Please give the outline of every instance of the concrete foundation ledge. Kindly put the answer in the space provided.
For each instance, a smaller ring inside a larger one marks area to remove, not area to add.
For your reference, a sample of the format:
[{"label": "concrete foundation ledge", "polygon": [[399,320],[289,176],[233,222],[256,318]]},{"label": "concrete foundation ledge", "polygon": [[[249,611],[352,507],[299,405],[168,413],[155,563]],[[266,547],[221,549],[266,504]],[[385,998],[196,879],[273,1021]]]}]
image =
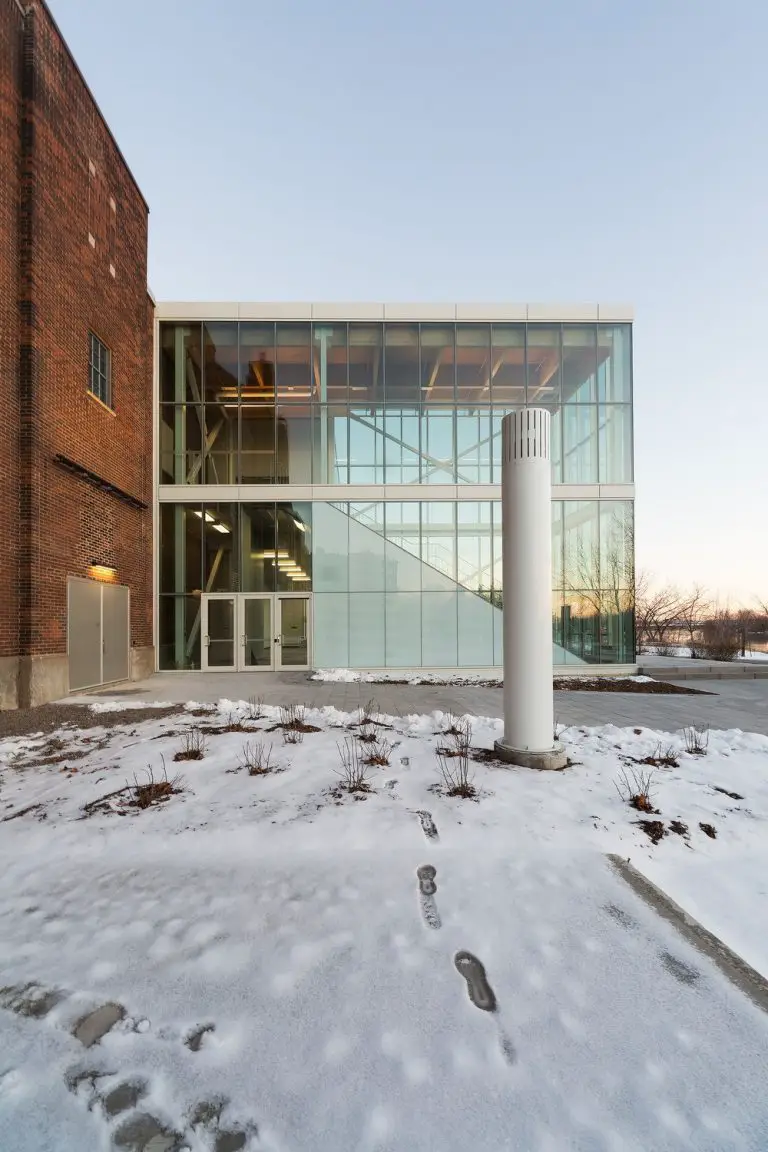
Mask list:
[{"label": "concrete foundation ledge", "polygon": [[151,646],[144,646],[142,647],[132,647],[130,651],[130,670],[129,674],[132,681],[146,679],[153,675],[155,670],[155,649]]},{"label": "concrete foundation ledge", "polygon": [[69,663],[67,654],[52,654],[50,655],[20,656],[18,660],[19,665],[18,684],[18,708],[33,707],[67,696],[69,690]]},{"label": "concrete foundation ledge", "polygon": [[505,761],[518,766],[540,770],[563,770],[567,765],[568,758],[566,750],[560,744],[555,744],[552,749],[537,751],[515,748],[501,740],[497,740],[494,745],[494,749],[498,757]]},{"label": "concrete foundation ledge", "polygon": [[19,682],[19,656],[14,656],[0,657],[0,710],[17,709],[19,702],[18,696]]}]

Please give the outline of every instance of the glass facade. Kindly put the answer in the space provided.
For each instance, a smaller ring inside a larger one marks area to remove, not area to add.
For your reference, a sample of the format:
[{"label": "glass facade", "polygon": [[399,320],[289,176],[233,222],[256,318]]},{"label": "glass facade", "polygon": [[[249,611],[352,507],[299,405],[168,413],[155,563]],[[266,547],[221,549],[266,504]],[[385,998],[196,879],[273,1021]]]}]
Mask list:
[{"label": "glass facade", "polygon": [[553,482],[571,484],[632,482],[631,367],[631,329],[629,324],[344,324],[197,322],[160,324],[160,483],[165,484],[464,484],[500,482],[500,424],[505,413],[524,404],[547,407],[553,414]]},{"label": "glass facade", "polygon": [[[634,663],[634,570],[631,325],[626,323],[478,323],[266,322],[262,321],[160,322],[158,460],[160,485],[158,578],[159,664],[162,669],[201,668],[201,631],[207,597],[233,597],[214,611],[240,612],[247,639],[267,609],[253,597],[310,593],[312,606],[297,598],[283,609],[296,615],[294,657],[318,667],[479,668],[502,664],[501,511],[498,486],[501,476],[501,423],[505,413],[525,405],[545,407],[552,413],[552,622],[554,665]],[[273,498],[267,486],[302,485],[299,500]],[[306,498],[308,486],[334,486],[333,497]],[[448,500],[440,485],[459,485]]]}]

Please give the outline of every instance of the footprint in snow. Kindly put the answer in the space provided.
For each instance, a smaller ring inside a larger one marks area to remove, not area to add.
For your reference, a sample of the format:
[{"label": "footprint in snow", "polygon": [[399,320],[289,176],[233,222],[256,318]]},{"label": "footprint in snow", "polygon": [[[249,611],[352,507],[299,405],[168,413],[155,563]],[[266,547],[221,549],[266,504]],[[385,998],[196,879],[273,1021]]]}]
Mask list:
[{"label": "footprint in snow", "polygon": [[516,1051],[513,1043],[498,1019],[498,1006],[496,997],[481,961],[469,951],[459,950],[454,957],[455,967],[466,983],[469,998],[473,1005],[479,1009],[495,1016],[497,1025],[500,1048],[505,1061],[511,1065],[516,1061]]},{"label": "footprint in snow", "polygon": [[436,880],[436,870],[434,866],[428,864],[420,866],[417,870],[417,876],[419,883],[421,909],[423,918],[427,926],[433,929],[439,929],[442,923],[435,899],[435,894],[437,889]]}]

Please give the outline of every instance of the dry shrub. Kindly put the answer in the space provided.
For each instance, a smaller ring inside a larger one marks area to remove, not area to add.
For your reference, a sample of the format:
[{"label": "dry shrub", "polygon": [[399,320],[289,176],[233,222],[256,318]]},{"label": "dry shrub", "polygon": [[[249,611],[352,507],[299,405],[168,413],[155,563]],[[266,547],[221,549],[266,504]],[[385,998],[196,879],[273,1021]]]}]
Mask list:
[{"label": "dry shrub", "polygon": [[[306,706],[302,704],[293,704],[286,706],[280,706],[280,722],[268,731],[283,729],[285,743],[303,743],[303,734],[321,731],[319,727],[305,722]],[[295,738],[287,733],[298,734]]]},{"label": "dry shrub", "polygon": [[182,733],[182,747],[174,756],[174,761],[203,760],[205,749],[205,736],[199,727],[194,727],[186,732]]},{"label": "dry shrub", "polygon": [[248,702],[248,716],[249,720],[254,721],[264,718],[265,713],[264,706],[264,700],[263,696],[256,697],[250,695]]},{"label": "dry shrub", "polygon": [[283,726],[283,740],[285,744],[291,744],[291,745],[303,743],[304,737],[304,727],[299,727]]},{"label": "dry shrub", "polygon": [[367,747],[364,763],[369,766],[389,766],[389,758],[392,751],[392,745],[386,738],[378,737]]},{"label": "dry shrub", "polygon": [[661,766],[672,767],[677,767],[679,764],[678,755],[674,744],[664,744],[659,741],[653,753],[643,758],[636,761],[639,764],[657,767]]},{"label": "dry shrub", "polygon": [[705,755],[708,749],[709,733],[709,728],[705,725],[696,725],[694,724],[683,729],[683,736],[686,750],[689,754],[700,755]]},{"label": "dry shrub", "polygon": [[139,783],[135,773],[133,785],[127,784],[129,806],[145,809],[168,800],[171,795],[183,792],[183,779],[179,773],[169,781],[166,768],[163,760],[163,774],[162,779],[155,779],[152,767],[148,765],[146,771],[147,779],[145,783]]},{"label": "dry shrub", "polygon": [[618,781],[613,782],[622,802],[627,803],[638,811],[657,814],[658,810],[653,805],[651,796],[654,774],[652,770],[645,771],[633,768],[621,768]]},{"label": "dry shrub", "polygon": [[252,743],[248,742],[243,746],[241,757],[239,761],[241,767],[245,768],[250,776],[254,776],[266,774],[273,770],[274,765],[271,763],[272,747],[259,742]]},{"label": "dry shrub", "polygon": [[472,731],[471,719],[467,716],[459,720],[452,718],[450,727],[441,734],[449,737],[445,744],[438,746],[437,750],[438,754],[448,758],[459,757],[467,754],[471,745]]},{"label": "dry shrub", "polygon": [[716,839],[717,835],[716,829],[712,824],[708,823],[701,822],[699,825],[700,829],[709,837],[712,839]]},{"label": "dry shrub", "polygon": [[372,791],[368,778],[367,766],[362,756],[362,750],[358,741],[353,738],[345,740],[343,746],[337,744],[341,764],[341,768],[338,774],[341,779],[341,787],[351,793],[366,793]]}]

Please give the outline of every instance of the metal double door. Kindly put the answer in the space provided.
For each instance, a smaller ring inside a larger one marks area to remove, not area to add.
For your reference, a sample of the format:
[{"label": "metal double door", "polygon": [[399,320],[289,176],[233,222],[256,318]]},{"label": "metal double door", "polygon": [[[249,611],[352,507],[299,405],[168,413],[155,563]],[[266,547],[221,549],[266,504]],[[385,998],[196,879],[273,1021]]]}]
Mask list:
[{"label": "metal double door", "polygon": [[202,669],[209,671],[265,671],[287,669],[301,670],[311,667],[311,595],[287,593],[255,593],[251,594],[207,594],[202,597]]}]

